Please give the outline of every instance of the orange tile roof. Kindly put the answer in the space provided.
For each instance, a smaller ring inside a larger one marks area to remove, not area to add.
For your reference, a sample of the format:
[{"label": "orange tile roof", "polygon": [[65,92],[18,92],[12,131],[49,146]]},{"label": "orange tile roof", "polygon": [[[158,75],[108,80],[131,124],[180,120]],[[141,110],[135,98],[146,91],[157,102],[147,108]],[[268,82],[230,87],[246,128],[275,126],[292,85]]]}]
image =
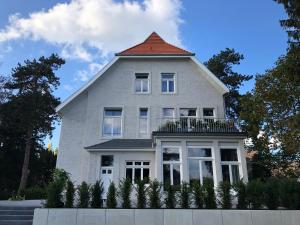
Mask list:
[{"label": "orange tile roof", "polygon": [[157,33],[153,32],[144,42],[132,47],[125,50],[121,52],[116,54],[118,56],[124,56],[155,55],[172,55],[176,56],[180,55],[185,56],[193,56],[194,54],[190,52],[172,45],[164,41]]}]

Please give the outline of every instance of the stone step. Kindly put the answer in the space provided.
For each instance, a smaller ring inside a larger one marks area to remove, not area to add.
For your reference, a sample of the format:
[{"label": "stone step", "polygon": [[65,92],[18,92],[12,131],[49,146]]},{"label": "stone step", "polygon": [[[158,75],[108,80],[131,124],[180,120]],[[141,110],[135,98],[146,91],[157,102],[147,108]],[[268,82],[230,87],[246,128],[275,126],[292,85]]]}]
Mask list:
[{"label": "stone step", "polygon": [[0,220],[0,225],[32,225],[32,220]]},{"label": "stone step", "polygon": [[3,220],[31,220],[33,219],[33,215],[0,215],[0,221]]},{"label": "stone step", "polygon": [[2,209],[2,211],[0,208],[0,216],[3,215],[32,215],[34,214],[34,210],[6,210]]}]

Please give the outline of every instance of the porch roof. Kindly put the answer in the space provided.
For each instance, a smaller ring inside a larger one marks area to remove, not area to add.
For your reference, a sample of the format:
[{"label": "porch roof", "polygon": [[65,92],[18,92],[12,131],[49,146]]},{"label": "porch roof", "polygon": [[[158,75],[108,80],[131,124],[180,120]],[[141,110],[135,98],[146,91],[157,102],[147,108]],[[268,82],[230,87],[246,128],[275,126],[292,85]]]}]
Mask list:
[{"label": "porch roof", "polygon": [[120,149],[149,149],[153,148],[153,143],[152,139],[113,139],[108,141],[96,144],[91,146],[85,147],[85,149],[90,150],[100,150],[115,149],[119,150]]}]

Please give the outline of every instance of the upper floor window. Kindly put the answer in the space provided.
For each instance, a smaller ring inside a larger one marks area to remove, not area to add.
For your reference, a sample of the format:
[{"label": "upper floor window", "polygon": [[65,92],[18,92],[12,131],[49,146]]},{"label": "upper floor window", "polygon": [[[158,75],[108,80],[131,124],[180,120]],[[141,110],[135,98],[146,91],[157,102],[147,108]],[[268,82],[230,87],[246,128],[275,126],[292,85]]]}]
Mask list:
[{"label": "upper floor window", "polygon": [[237,149],[220,149],[221,155],[221,161],[222,171],[223,181],[228,181],[232,184],[237,182],[240,180],[239,167],[237,152]]},{"label": "upper floor window", "polygon": [[213,122],[215,118],[214,111],[214,109],[212,108],[204,108],[203,111],[203,117],[204,121],[208,122],[212,121]]},{"label": "upper floor window", "polygon": [[175,74],[173,73],[162,73],[161,76],[161,83],[162,93],[175,93]]},{"label": "upper floor window", "polygon": [[175,112],[174,108],[163,108],[162,111],[163,109],[162,114],[163,112],[163,118],[161,118],[165,121],[163,122],[173,121],[175,116]]},{"label": "upper floor window", "polygon": [[194,108],[181,108],[180,111],[180,117],[196,117],[197,112],[195,111],[198,111]]},{"label": "upper floor window", "polygon": [[103,129],[103,134],[104,136],[113,137],[121,136],[122,134],[122,109],[106,109],[104,110]]},{"label": "upper floor window", "polygon": [[139,113],[139,131],[140,135],[147,135],[148,133],[148,108],[140,108]]},{"label": "upper floor window", "polygon": [[149,93],[149,74],[147,73],[136,73],[135,76],[135,92],[138,93]]}]

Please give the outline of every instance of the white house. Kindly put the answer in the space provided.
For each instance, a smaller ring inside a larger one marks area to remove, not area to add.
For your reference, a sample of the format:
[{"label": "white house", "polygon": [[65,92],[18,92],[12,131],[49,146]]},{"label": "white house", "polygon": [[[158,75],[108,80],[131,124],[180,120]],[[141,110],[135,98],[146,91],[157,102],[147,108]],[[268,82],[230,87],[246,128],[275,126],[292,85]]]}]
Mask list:
[{"label": "white house", "polygon": [[62,168],[71,174],[71,178],[78,183],[84,181],[92,183],[100,179],[104,182],[106,190],[111,180],[117,183],[121,179],[127,177],[134,183],[137,179],[156,179],[162,182],[169,182],[174,185],[179,184],[183,181],[189,182],[194,181],[202,182],[205,177],[213,178],[215,184],[228,179],[231,183],[241,179],[247,181],[247,172],[244,148],[244,141],[245,135],[234,122],[225,119],[224,104],[224,94],[228,92],[228,88],[202,64],[196,59],[194,54],[169,44],[153,32],[144,42],[121,52],[86,84],[57,107],[57,111],[62,118],[62,122],[57,167]]}]

